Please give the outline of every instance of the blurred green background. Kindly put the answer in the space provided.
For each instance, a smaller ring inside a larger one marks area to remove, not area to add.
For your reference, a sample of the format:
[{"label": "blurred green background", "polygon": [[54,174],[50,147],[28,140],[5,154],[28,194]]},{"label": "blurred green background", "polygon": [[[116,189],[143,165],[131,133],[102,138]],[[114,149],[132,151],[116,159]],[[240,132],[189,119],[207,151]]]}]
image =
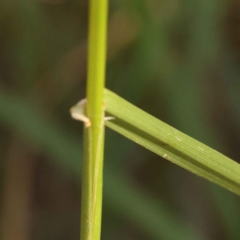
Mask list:
[{"label": "blurred green background", "polygon": [[[78,240],[79,236],[82,148],[82,124],[71,119],[69,113],[69,108],[79,100],[85,97],[87,49],[88,0],[1,0],[0,5],[0,188],[0,240]],[[107,78],[106,85],[110,89],[151,114],[236,160],[240,161],[240,1],[236,0],[189,0],[185,1],[173,0],[111,0],[109,15]],[[240,240],[240,198],[229,192],[187,172],[107,129],[106,139],[103,220],[102,239],[107,240],[166,240]]]}]

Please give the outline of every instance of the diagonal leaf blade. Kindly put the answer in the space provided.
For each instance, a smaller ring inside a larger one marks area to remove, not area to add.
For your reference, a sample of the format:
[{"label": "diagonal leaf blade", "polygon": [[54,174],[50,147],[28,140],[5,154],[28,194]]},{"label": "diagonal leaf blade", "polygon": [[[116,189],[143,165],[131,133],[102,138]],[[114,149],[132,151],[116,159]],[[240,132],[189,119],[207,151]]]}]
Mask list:
[{"label": "diagonal leaf blade", "polygon": [[123,99],[114,93],[106,89],[105,93],[106,113],[116,118],[114,120],[105,122],[106,126],[123,135],[162,157],[197,175],[216,183],[225,188],[239,195],[240,195],[240,165],[229,158],[202,143],[192,138],[152,116]]}]

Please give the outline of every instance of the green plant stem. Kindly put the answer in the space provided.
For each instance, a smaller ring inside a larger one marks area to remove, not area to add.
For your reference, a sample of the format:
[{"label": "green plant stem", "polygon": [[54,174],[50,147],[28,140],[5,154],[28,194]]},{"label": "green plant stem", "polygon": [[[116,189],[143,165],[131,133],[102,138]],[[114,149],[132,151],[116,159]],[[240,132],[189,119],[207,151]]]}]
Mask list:
[{"label": "green plant stem", "polygon": [[105,121],[107,126],[164,158],[182,167],[195,174],[214,182],[227,189],[239,195],[240,195],[240,165],[229,158],[200,142],[192,138],[172,127],[150,115],[113,93],[105,89],[106,112],[116,119],[111,121]]},{"label": "green plant stem", "polygon": [[101,232],[102,193],[103,169],[104,130],[104,111],[103,96],[105,80],[106,50],[106,40],[107,20],[108,0],[90,0],[89,38],[88,61],[87,97],[86,116],[90,119],[91,125],[88,127],[85,126],[84,133],[84,156],[83,171],[82,194],[81,228],[81,240],[99,240]]}]

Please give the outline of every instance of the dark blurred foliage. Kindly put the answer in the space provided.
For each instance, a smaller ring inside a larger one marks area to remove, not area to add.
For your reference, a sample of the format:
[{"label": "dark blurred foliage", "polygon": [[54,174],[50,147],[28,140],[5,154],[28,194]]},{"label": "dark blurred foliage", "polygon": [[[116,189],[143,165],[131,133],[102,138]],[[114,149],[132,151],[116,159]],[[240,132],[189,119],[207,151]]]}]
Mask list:
[{"label": "dark blurred foliage", "polygon": [[[81,192],[80,181],[82,157],[82,124],[70,119],[69,108],[79,100],[85,97],[87,48],[88,1],[84,0],[1,0],[0,5],[0,149],[1,166],[0,170],[1,240],[79,240],[80,199]],[[240,0],[196,0],[192,1],[166,0],[114,0],[110,2],[109,17],[107,81],[107,87],[141,108],[182,131],[240,162],[240,4]],[[102,239],[107,240],[153,239],[174,240],[187,239],[216,240],[240,240],[240,199],[233,194],[177,167],[107,129],[106,140],[103,221]]]}]

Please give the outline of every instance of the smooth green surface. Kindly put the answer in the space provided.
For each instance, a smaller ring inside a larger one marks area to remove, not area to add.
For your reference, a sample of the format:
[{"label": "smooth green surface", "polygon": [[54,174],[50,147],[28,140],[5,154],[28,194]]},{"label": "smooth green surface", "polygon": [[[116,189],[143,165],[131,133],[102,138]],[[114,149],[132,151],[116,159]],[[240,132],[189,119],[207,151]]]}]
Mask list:
[{"label": "smooth green surface", "polygon": [[111,121],[106,121],[107,126],[139,144],[152,151],[164,158],[182,167],[195,174],[214,182],[231,191],[239,195],[240,193],[240,165],[229,158],[214,150],[200,142],[192,138],[161,121],[141,110],[115,94],[108,90],[105,90],[106,113],[116,118]]},{"label": "smooth green surface", "polygon": [[107,0],[90,0],[89,27],[88,56],[87,99],[86,114],[91,123],[90,127],[85,125],[84,134],[84,156],[83,171],[82,194],[81,219],[81,231],[80,240],[99,240],[101,235],[102,198],[103,164],[104,134],[104,119],[103,94],[105,82],[106,54],[106,46],[108,2]]}]

